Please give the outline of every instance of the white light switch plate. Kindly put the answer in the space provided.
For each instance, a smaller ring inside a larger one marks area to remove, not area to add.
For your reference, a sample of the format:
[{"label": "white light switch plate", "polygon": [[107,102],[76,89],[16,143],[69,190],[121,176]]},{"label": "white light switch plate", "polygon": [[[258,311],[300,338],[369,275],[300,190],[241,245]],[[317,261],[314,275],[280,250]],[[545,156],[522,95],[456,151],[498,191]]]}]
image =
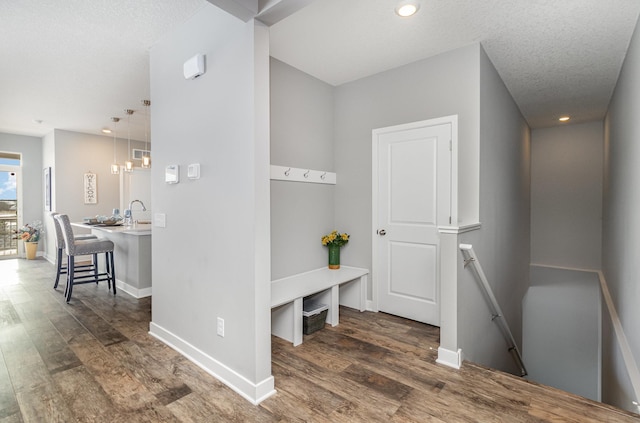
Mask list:
[{"label": "white light switch plate", "polygon": [[166,214],[162,213],[155,213],[154,216],[154,226],[157,227],[162,227],[162,228],[166,227]]},{"label": "white light switch plate", "polygon": [[189,164],[187,170],[187,177],[190,179],[199,179],[200,177],[200,165],[201,164],[198,163],[194,164]]}]

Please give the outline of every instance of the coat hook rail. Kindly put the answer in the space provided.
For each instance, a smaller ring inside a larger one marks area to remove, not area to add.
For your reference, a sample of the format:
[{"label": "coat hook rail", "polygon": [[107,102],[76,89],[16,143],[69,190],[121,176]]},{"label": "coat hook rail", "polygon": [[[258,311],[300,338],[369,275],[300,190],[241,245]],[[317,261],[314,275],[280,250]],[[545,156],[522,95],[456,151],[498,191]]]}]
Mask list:
[{"label": "coat hook rail", "polygon": [[305,168],[298,168],[283,166],[271,165],[271,180],[277,180],[297,182],[328,184],[336,185],[336,175],[335,173],[322,170],[316,170]]}]

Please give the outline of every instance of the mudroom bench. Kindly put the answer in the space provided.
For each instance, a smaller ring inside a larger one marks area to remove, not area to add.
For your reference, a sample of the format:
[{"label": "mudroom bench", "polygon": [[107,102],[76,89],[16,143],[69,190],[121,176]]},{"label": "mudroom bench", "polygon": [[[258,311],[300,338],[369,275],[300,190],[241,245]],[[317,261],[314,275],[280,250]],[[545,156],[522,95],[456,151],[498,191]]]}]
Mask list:
[{"label": "mudroom bench", "polygon": [[322,268],[272,281],[271,286],[271,296],[272,334],[291,342],[296,346],[302,344],[303,334],[303,299],[308,296],[313,296],[316,301],[329,305],[326,323],[336,326],[339,322],[339,304],[362,311],[366,309],[366,290],[368,274],[368,269],[347,266],[342,265],[340,269],[333,270]]}]

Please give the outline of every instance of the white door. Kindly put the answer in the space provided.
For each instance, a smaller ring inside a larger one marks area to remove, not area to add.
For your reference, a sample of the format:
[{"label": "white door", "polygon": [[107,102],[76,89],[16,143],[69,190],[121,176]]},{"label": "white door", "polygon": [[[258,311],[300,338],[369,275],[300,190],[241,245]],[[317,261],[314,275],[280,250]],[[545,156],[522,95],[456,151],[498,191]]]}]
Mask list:
[{"label": "white door", "polygon": [[439,239],[438,226],[450,224],[451,209],[450,192],[451,150],[451,123],[430,124],[426,121],[373,131],[374,151],[374,187],[377,187],[374,221],[376,233],[374,237],[374,266],[377,283],[378,310],[440,327]]}]

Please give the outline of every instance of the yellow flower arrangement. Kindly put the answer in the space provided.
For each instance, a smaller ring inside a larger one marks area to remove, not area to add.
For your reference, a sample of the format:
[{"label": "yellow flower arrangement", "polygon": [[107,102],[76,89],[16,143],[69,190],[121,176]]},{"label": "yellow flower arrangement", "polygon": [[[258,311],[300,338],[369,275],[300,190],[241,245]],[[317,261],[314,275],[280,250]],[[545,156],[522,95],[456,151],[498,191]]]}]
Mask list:
[{"label": "yellow flower arrangement", "polygon": [[326,246],[331,245],[342,246],[349,241],[349,235],[346,233],[339,234],[338,231],[334,230],[329,234],[322,237],[322,245]]}]

